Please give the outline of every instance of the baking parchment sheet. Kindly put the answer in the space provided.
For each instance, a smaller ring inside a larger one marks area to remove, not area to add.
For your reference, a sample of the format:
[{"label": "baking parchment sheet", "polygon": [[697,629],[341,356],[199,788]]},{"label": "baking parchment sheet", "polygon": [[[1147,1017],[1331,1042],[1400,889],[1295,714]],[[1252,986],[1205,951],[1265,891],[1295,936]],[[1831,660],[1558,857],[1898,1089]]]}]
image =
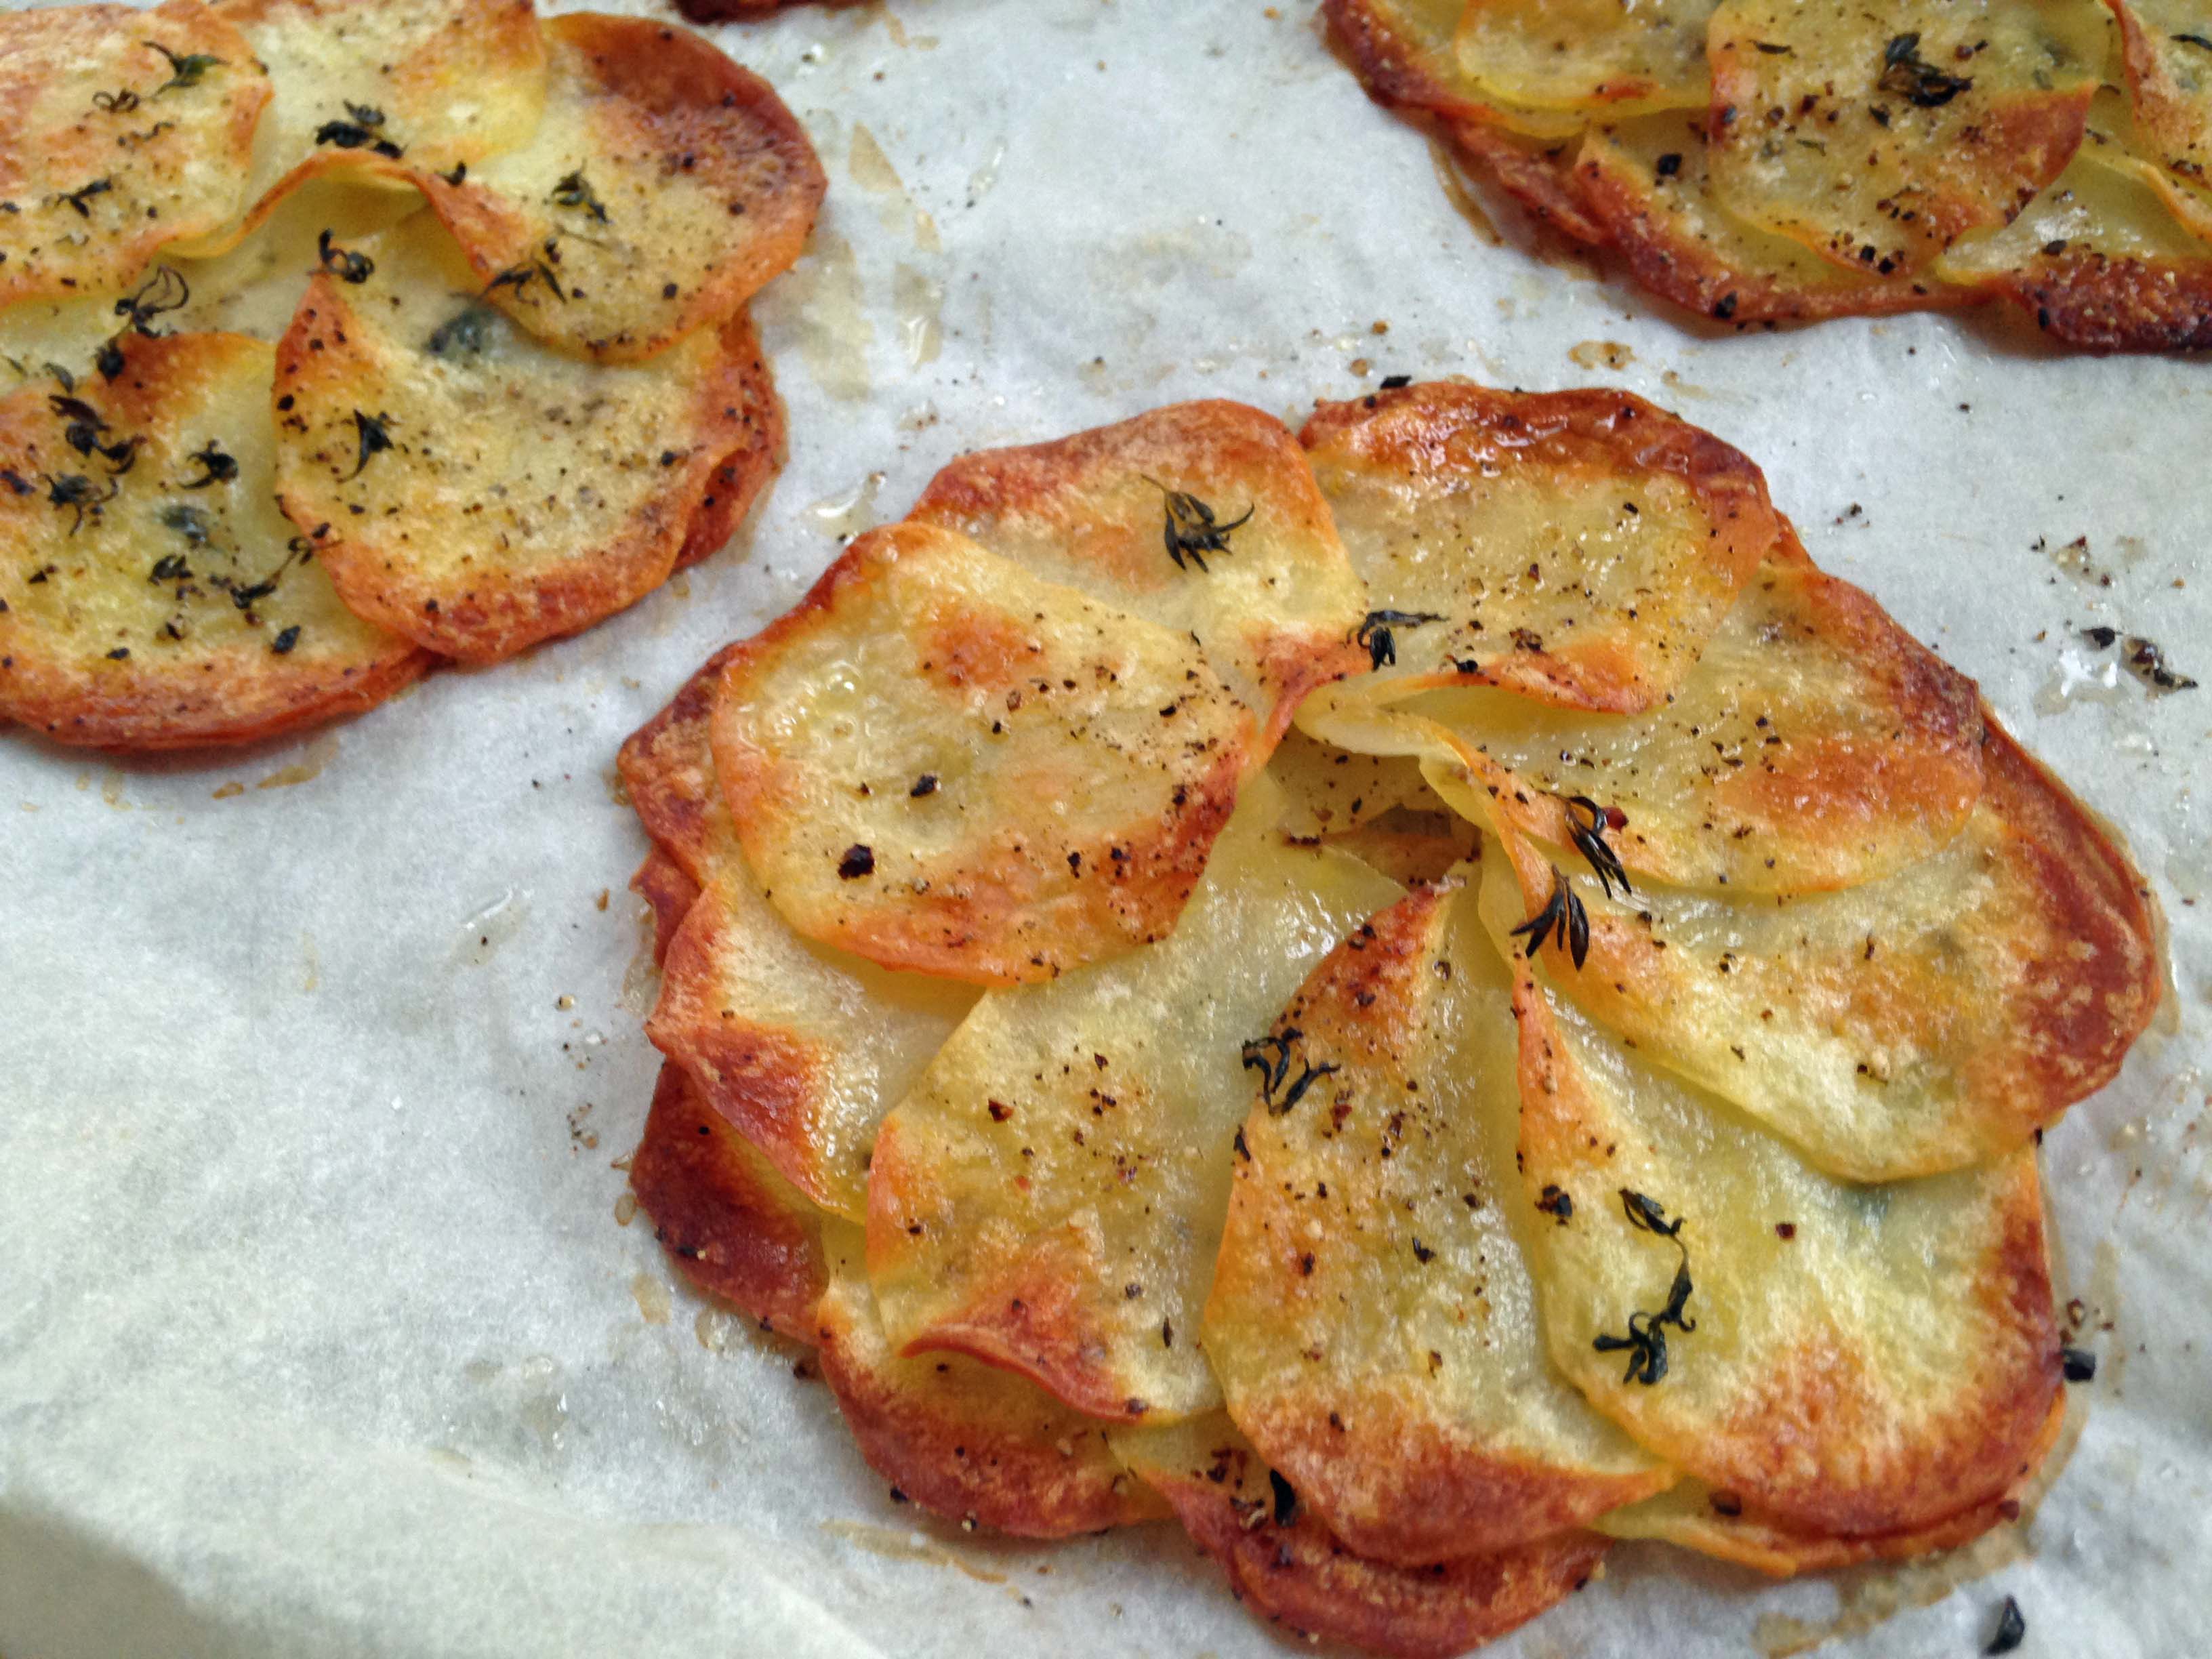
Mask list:
[{"label": "baking parchment sheet", "polygon": [[[1425,138],[1368,102],[1297,0],[897,0],[714,30],[802,115],[834,180],[811,253],[758,307],[791,420],[792,460],[747,538],[609,624],[490,672],[444,673],[372,715],[301,740],[208,761],[118,763],[0,736],[0,1650],[5,1659],[226,1656],[1229,1656],[1284,1652],[1170,1525],[1051,1547],[994,1542],[927,1522],[866,1470],[801,1358],[690,1294],[621,1199],[657,1060],[639,1030],[654,987],[629,876],[645,844],[611,786],[615,748],[711,649],[787,606],[854,531],[901,513],[936,467],[963,448],[1047,438],[1194,396],[1241,398],[1286,417],[1397,373],[1532,387],[1624,385],[1713,429],[1757,459],[1821,564],[1860,583],[1982,686],[2013,729],[2124,831],[2172,921],[2172,1004],[2114,1086],[2075,1109],[2045,1146],[2062,1297],[2081,1299],[2099,1376],[2075,1389],[2057,1482],[2033,1515],[1955,1559],[1778,1585],[1654,1546],[1616,1549],[1602,1579],[1495,1650],[1523,1656],[1779,1654],[1834,1632],[1834,1654],[1960,1656],[1979,1651],[2008,1592],[2027,1614],[2029,1655],[2193,1654],[2212,1627],[2212,1187],[2205,1074],[2212,903],[2212,364],[2059,357],[1990,319],[1923,317],[1740,337],[1690,327],[1570,261],[1492,243],[1440,189]],[[2154,699],[2078,636],[2092,624],[2151,635],[2208,688]]]}]

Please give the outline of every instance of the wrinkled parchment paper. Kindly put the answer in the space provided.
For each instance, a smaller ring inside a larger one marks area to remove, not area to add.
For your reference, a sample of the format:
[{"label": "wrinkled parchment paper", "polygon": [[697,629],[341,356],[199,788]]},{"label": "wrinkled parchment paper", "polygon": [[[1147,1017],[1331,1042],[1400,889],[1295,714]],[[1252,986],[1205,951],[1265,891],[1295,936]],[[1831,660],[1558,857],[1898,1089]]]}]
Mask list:
[{"label": "wrinkled parchment paper", "polygon": [[[934,469],[963,447],[1043,439],[1194,396],[1238,397],[1288,417],[1397,372],[1534,387],[1611,383],[1646,393],[1747,450],[1822,564],[1860,583],[1983,687],[2013,728],[2124,830],[2172,921],[2173,1006],[2113,1087],[2074,1110],[2045,1147],[2063,1297],[2081,1298],[2099,1376],[2077,1389],[2057,1482],[2033,1517],[1948,1561],[1778,1585],[1653,1546],[1617,1549],[1603,1579],[1496,1650],[1520,1656],[1782,1653],[1837,1631],[1831,1653],[1935,1657],[1978,1652],[2008,1592],[2027,1614],[2027,1653],[2124,1658],[2197,1652],[2212,1618],[2212,1141],[2205,1076],[2212,984],[2212,364],[2057,357],[1990,321],[1923,317],[1735,337],[1686,328],[1624,286],[1486,238],[1447,199],[1422,137],[1370,104],[1292,0],[897,0],[716,30],[730,52],[770,76],[815,136],[834,186],[810,255],[759,307],[793,430],[792,461],[746,539],[609,624],[489,672],[441,674],[384,710],[306,739],[205,763],[117,763],[0,736],[0,1653],[9,1659],[226,1656],[1232,1656],[1284,1651],[1170,1525],[1048,1547],[970,1539],[891,1502],[799,1358],[683,1290],[621,1195],[656,1061],[639,1028],[654,988],[628,878],[645,843],[611,788],[615,749],[710,649],[787,606],[852,532],[902,512]],[[2154,699],[2077,633],[2096,624],[2152,636],[2208,688]]]}]

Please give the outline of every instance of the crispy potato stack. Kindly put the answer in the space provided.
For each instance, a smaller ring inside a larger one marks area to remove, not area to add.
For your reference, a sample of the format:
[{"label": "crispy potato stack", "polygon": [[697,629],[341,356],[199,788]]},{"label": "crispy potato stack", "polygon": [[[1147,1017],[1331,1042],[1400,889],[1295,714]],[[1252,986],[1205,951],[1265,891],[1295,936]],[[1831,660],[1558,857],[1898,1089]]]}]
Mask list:
[{"label": "crispy potato stack", "polygon": [[[1589,1580],[1611,1537],[1659,1539],[1781,1576],[1955,1546],[2014,1516],[2063,1416],[2036,1144],[2045,1127],[2113,1075],[2160,994],[2153,922],[2140,878],[2086,813],[1996,725],[1971,684],[1904,635],[1869,597],[1815,569],[1747,459],[1638,398],[1614,393],[1509,394],[1453,382],[1322,406],[1299,436],[1237,404],[1192,404],[1042,446],[963,457],[929,485],[909,520],[860,538],[787,617],[715,655],[621,751],[621,771],[653,848],[633,883],[655,911],[664,983],[647,1033],[666,1057],[631,1182],[683,1273],[780,1334],[811,1345],[868,1462],[907,1497],[949,1520],[1051,1538],[1172,1514],[1259,1611],[1299,1632],[1406,1656],[1450,1655],[1520,1625]],[[1688,72],[1650,42],[1603,73],[1662,88]],[[1600,72],[1540,55],[1531,75]]]},{"label": "crispy potato stack", "polygon": [[2055,341],[2091,350],[2177,350],[2212,346],[2212,49],[2198,6],[2166,0],[1926,0],[1871,9],[1836,0],[1324,0],[1333,39],[1377,101],[1430,120],[1456,157],[1572,240],[1612,250],[1644,287],[1687,311],[1735,325],[2013,301]]},{"label": "crispy potato stack", "polygon": [[782,410],[745,311],[749,297],[795,259],[818,210],[824,179],[801,129],[767,85],[690,33],[635,19],[580,14],[539,21],[527,0],[169,0],[151,12],[99,4],[0,15],[0,530],[15,556],[0,575],[0,713],[59,741],[118,749],[173,749],[256,740],[374,705],[444,660],[482,665],[592,625],[724,544],[781,464]]}]

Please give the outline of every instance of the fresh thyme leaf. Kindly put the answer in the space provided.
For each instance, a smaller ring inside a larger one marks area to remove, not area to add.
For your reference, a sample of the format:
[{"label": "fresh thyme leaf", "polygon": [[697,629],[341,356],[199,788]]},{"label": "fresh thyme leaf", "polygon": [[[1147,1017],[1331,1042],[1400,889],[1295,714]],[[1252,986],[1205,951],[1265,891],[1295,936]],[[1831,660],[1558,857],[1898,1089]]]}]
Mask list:
[{"label": "fresh thyme leaf", "polygon": [[608,222],[607,211],[580,169],[570,173],[558,181],[550,193],[550,198],[555,204],[567,208],[581,210],[598,223]]},{"label": "fresh thyme leaf", "polygon": [[392,417],[382,413],[372,417],[356,409],[351,416],[358,434],[357,461],[355,473],[347,476],[346,483],[357,478],[374,455],[392,450],[393,445],[385,423]]},{"label": "fresh thyme leaf", "polygon": [[180,56],[159,42],[145,40],[142,44],[160,53],[169,64],[172,72],[170,79],[156,88],[154,96],[159,96],[172,90],[190,88],[198,86],[209,70],[222,66],[225,60],[210,54],[194,53]]},{"label": "fresh thyme leaf", "polygon": [[1242,516],[1227,523],[1219,522],[1212,506],[1193,494],[1172,489],[1149,477],[1145,480],[1161,490],[1165,501],[1164,544],[1168,555],[1179,569],[1194,563],[1202,574],[1207,568],[1202,555],[1229,551],[1229,535],[1251,520],[1256,507],[1249,507]]},{"label": "fresh thyme leaf", "polygon": [[1632,894],[1633,889],[1618,854],[1604,839],[1604,830],[1612,826],[1613,814],[1587,796],[1565,797],[1571,842],[1595,872],[1607,899],[1613,897],[1613,884],[1617,880],[1623,892]]},{"label": "fresh thyme leaf", "polygon": [[1561,872],[1554,866],[1553,888],[1547,902],[1536,915],[1509,931],[1509,936],[1526,938],[1525,953],[1531,957],[1555,933],[1558,942],[1568,949],[1573,964],[1578,970],[1585,964],[1589,947],[1589,927],[1586,909]]},{"label": "fresh thyme leaf", "polygon": [[1364,646],[1370,652],[1371,668],[1376,670],[1396,662],[1394,629],[1417,627],[1442,618],[1440,613],[1415,612],[1386,609],[1368,612],[1355,631],[1354,642]]}]

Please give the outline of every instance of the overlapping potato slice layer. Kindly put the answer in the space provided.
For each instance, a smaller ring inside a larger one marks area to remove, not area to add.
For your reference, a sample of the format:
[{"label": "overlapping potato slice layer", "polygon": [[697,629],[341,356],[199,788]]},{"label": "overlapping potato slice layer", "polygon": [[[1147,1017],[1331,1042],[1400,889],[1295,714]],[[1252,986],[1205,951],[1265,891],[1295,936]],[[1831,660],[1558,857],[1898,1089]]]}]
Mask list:
[{"label": "overlapping potato slice layer", "polygon": [[1445,1659],[1515,1630],[1586,1583],[1603,1556],[1605,1540],[1581,1532],[1424,1568],[1396,1567],[1361,1557],[1309,1513],[1296,1490],[1267,1467],[1225,1418],[1218,1413],[1174,1426],[1116,1431],[1112,1443],[1133,1470],[1163,1495],[1193,1539],[1224,1568],[1236,1593],[1270,1620],[1310,1640],[1341,1641],[1394,1659]]},{"label": "overlapping potato slice layer", "polygon": [[987,994],[884,1124],[877,1142],[869,1188],[869,1263],[886,1328],[902,1352],[957,1348],[1024,1371],[1074,1407],[1109,1419],[1183,1418],[1219,1404],[1219,1391],[1198,1342],[1199,1322],[1219,1237],[1235,1137],[1249,1097],[1242,1045],[1266,1030],[1308,969],[1397,890],[1394,884],[1341,854],[1285,845],[1274,833],[1273,791],[1255,785],[1215,850],[1203,880],[1171,935],[1140,951],[1039,985]]},{"label": "overlapping potato slice layer", "polygon": [[1410,1566],[1521,1544],[1559,1532],[1666,1486],[1674,1474],[1587,1405],[1547,1358],[1518,1231],[1552,1224],[1528,1206],[1513,1164],[1520,1097],[1510,981],[1462,880],[1418,890],[1358,930],[1315,971],[1259,1048],[1263,1094],[1245,1122],[1202,1340],[1236,1423],[1340,1540],[1365,1555]]},{"label": "overlapping potato slice layer", "polygon": [[1425,110],[1455,125],[1498,127],[1539,138],[1571,139],[1583,125],[1579,112],[1536,109],[1497,98],[1467,74],[1460,61],[1456,37],[1467,0],[1325,0],[1323,9],[1332,35],[1376,96],[1386,101]]},{"label": "overlapping potato slice layer", "polygon": [[1709,100],[1705,29],[1717,0],[1650,0],[1626,7],[1618,0],[1467,0],[1454,42],[1460,68],[1477,85],[1510,103],[1544,109],[1603,110],[1623,115],[1658,109],[1705,106]]},{"label": "overlapping potato slice layer", "polygon": [[2123,60],[2134,118],[2134,136],[2163,173],[2168,204],[2198,235],[2212,234],[2212,19],[2195,0],[2106,0],[2120,27]]},{"label": "overlapping potato slice layer", "polygon": [[[251,202],[257,219],[311,176],[331,171],[373,177],[404,166],[426,173],[453,169],[523,143],[539,125],[546,101],[546,50],[531,0],[221,0],[216,9],[242,36],[269,73],[276,94],[253,138]],[[246,232],[251,219],[205,240],[201,251],[211,251]]]},{"label": "overlapping potato slice layer", "polygon": [[1198,640],[1211,667],[1255,716],[1270,745],[1308,690],[1365,663],[1353,636],[1365,608],[1361,586],[1297,440],[1279,421],[1244,404],[1217,401],[1179,404],[1049,444],[972,453],[951,463],[931,482],[908,517],[957,531],[1039,575]]},{"label": "overlapping potato slice layer", "polygon": [[1388,645],[1355,691],[1363,697],[1462,681],[1493,685],[1562,708],[1631,712],[1656,707],[1692,667],[1705,642],[1776,539],[1778,526],[1757,469],[1736,451],[1631,394],[1598,392],[1506,393],[1470,385],[1435,383],[1319,408],[1301,434],[1354,566],[1368,582],[1371,640],[1384,629]]},{"label": "overlapping potato slice layer", "polygon": [[198,0],[170,0],[148,11],[115,5],[58,7],[0,13],[0,305],[81,291],[118,291],[132,283],[156,252],[169,244],[211,234],[235,221],[244,205],[248,156],[271,84],[239,32]]},{"label": "overlapping potato slice layer", "polygon": [[75,382],[72,392],[51,377],[25,384],[0,401],[0,535],[11,554],[0,573],[0,712],[63,743],[157,749],[249,741],[372,706],[422,674],[428,660],[408,641],[357,617],[341,603],[327,573],[276,510],[267,410],[273,364],[270,346],[240,335],[125,336],[115,376]]},{"label": "overlapping potato slice layer", "polygon": [[1529,1235],[1543,1322],[1553,1362],[1598,1407],[1667,1460],[1784,1524],[1825,1534],[1880,1534],[1928,1525],[2003,1492],[2014,1479],[2057,1396],[2058,1351],[2033,1149],[1929,1180],[1862,1188],[1826,1178],[1712,1097],[1654,1070],[1530,979],[1516,989],[1521,1033],[1522,1179],[1530,1196],[1563,1220]]},{"label": "overlapping potato slice layer", "polygon": [[885,963],[995,985],[1040,980],[1167,935],[1196,881],[1260,744],[1251,714],[1223,686],[1189,635],[1094,602],[945,529],[904,523],[857,540],[798,607],[731,659],[714,730],[717,763],[746,852],[780,911],[803,933]]},{"label": "overlapping potato slice layer", "polygon": [[765,482],[781,451],[781,416],[765,364],[743,314],[718,331],[699,331],[647,365],[599,365],[550,349],[472,294],[467,264],[433,216],[423,214],[350,250],[359,278],[319,272],[277,353],[279,486],[287,512],[314,544],[350,607],[443,654],[474,663],[497,660],[538,641],[583,629],[650,592],[671,574],[713,474],[738,452],[752,489]]},{"label": "overlapping potato slice layer", "polygon": [[825,179],[804,131],[769,86],[691,32],[635,18],[577,13],[545,21],[550,79],[545,114],[528,142],[453,178],[416,166],[410,173],[465,248],[487,297],[541,340],[607,362],[647,358],[694,331],[721,323],[799,255],[824,194]]}]

